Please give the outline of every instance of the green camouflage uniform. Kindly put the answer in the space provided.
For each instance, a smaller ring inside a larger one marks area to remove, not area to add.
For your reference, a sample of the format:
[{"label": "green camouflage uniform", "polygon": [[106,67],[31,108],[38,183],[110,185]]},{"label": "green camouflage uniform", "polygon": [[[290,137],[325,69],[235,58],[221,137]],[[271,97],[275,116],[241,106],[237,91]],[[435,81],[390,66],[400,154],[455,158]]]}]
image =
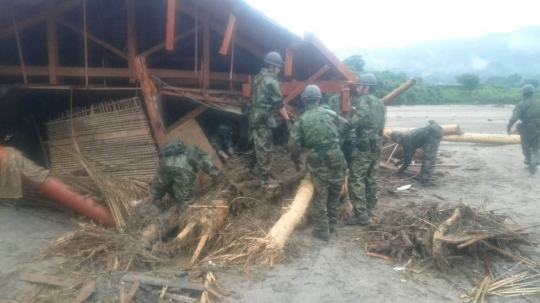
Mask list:
[{"label": "green camouflage uniform", "polygon": [[331,111],[320,108],[317,104],[309,104],[306,110],[298,119],[294,125],[289,142],[291,153],[293,159],[298,159],[302,148],[309,148],[311,151],[306,160],[307,168],[310,173],[314,187],[314,195],[311,204],[313,216],[313,221],[315,226],[314,230],[328,232],[329,228],[333,228],[337,222],[341,188],[343,183],[343,175],[345,167],[343,155],[340,149],[339,128],[340,123],[337,115]]},{"label": "green camouflage uniform", "polygon": [[233,147],[233,143],[231,137],[229,136],[224,136],[220,134],[216,131],[215,131],[210,135],[209,139],[210,143],[220,157],[224,154],[229,153],[229,157],[230,155],[231,157],[234,150]]},{"label": "green camouflage uniform", "polygon": [[419,176],[422,182],[429,182],[434,171],[437,154],[441,140],[444,134],[444,130],[435,121],[429,121],[430,125],[423,127],[414,129],[406,132],[401,135],[401,140],[399,144],[403,147],[404,157],[401,162],[402,166],[398,172],[401,173],[405,171],[411,163],[415,153],[418,148],[422,147],[423,149],[422,167]]},{"label": "green camouflage uniform", "polygon": [[508,127],[510,128],[520,119],[521,123],[517,125],[517,129],[521,137],[521,141],[522,151],[525,157],[526,161],[534,165],[540,164],[540,160],[538,152],[540,147],[540,101],[532,96],[524,96],[524,99],[517,104],[513,111],[513,115],[510,119]]},{"label": "green camouflage uniform", "polygon": [[357,148],[353,149],[349,166],[349,198],[353,206],[356,217],[366,209],[369,213],[375,206],[377,202],[377,179],[379,168],[379,164],[382,148],[382,136],[386,120],[386,107],[375,95],[370,94],[359,96],[354,96],[351,101],[351,106],[355,108],[350,121],[351,125],[356,128],[356,144]]},{"label": "green camouflage uniform", "polygon": [[335,94],[330,94],[323,104],[320,106],[327,105],[327,108],[333,111],[337,114],[339,115],[341,111],[340,100],[340,98],[341,94],[337,93],[333,93]]},{"label": "green camouflage uniform", "polygon": [[283,101],[278,81],[277,74],[264,67],[259,74],[254,79],[251,90],[251,102],[248,108],[247,116],[248,114],[250,140],[254,146],[254,150],[248,152],[248,168],[253,169],[257,163],[262,177],[265,179],[269,177],[269,172],[272,165],[274,152],[273,149],[273,134],[272,129],[276,127],[276,122],[273,116],[273,110],[280,109],[285,105]]},{"label": "green camouflage uniform", "polygon": [[320,106],[320,107],[338,115],[339,122],[340,144],[343,153],[346,160],[347,164],[349,164],[351,159],[352,153],[356,145],[356,131],[354,127],[344,118],[341,115],[340,117],[338,112],[331,108],[330,104],[326,103]]},{"label": "green camouflage uniform", "polygon": [[193,191],[193,183],[200,169],[207,173],[215,180],[219,174],[219,170],[214,164],[212,160],[206,153],[196,146],[185,146],[180,150],[178,149],[167,154],[167,144],[160,154],[160,160],[156,175],[151,185],[151,193],[155,201],[160,201],[166,193],[178,204],[178,212],[181,214],[186,210],[188,205],[192,204],[194,200]]}]

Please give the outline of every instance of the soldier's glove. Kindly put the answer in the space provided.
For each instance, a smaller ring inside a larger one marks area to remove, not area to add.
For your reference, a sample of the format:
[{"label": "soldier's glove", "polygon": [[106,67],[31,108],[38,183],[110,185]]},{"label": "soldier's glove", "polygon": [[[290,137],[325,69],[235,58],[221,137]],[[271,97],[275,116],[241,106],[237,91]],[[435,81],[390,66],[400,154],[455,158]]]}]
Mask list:
[{"label": "soldier's glove", "polygon": [[511,128],[509,125],[507,128],[507,134],[510,136],[512,133]]}]

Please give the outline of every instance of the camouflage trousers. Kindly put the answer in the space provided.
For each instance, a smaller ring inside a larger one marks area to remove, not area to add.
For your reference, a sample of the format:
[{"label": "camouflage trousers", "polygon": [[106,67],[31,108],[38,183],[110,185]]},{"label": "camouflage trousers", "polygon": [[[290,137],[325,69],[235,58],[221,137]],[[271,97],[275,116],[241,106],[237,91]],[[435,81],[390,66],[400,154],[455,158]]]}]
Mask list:
[{"label": "camouflage trousers", "polygon": [[[170,204],[176,203],[178,212],[180,215],[187,210],[188,206],[194,203],[193,186],[194,179],[192,175],[187,173],[183,173],[181,169],[171,169],[167,168],[157,173],[151,185],[150,191],[155,201],[158,200],[161,202],[156,202],[160,208],[165,207]],[[162,198],[166,193],[171,197],[166,201],[161,203]]]},{"label": "camouflage trousers", "polygon": [[534,161],[537,165],[540,164],[539,152],[540,146],[540,132],[535,130],[535,128],[529,129],[525,129],[522,123],[521,123],[516,126],[521,138],[521,142],[522,152],[527,162],[530,163]]},{"label": "camouflage trousers", "polygon": [[311,151],[306,160],[307,167],[310,173],[312,182],[314,186],[314,194],[311,201],[310,207],[310,211],[315,230],[328,231],[329,227],[332,228],[337,224],[339,209],[341,189],[343,184],[343,180],[345,165],[343,154],[339,148],[326,151]]},{"label": "camouflage trousers", "polygon": [[435,136],[431,136],[423,146],[423,151],[422,166],[419,174],[419,178],[423,181],[430,181],[435,168],[436,159],[441,140],[442,137]]},{"label": "camouflage trousers", "polygon": [[251,169],[255,168],[255,164],[258,164],[259,170],[262,177],[265,178],[269,177],[270,169],[271,169],[274,156],[273,143],[273,129],[266,127],[261,127],[259,128],[254,128],[250,129],[250,139],[252,146],[251,150],[246,153],[247,161],[246,166]]},{"label": "camouflage trousers", "polygon": [[364,213],[366,210],[370,211],[374,208],[378,201],[377,194],[377,180],[379,169],[380,153],[361,152],[357,149],[355,149],[352,155],[349,167],[349,181],[348,179],[349,197],[350,201],[353,206],[354,214],[357,215]]}]

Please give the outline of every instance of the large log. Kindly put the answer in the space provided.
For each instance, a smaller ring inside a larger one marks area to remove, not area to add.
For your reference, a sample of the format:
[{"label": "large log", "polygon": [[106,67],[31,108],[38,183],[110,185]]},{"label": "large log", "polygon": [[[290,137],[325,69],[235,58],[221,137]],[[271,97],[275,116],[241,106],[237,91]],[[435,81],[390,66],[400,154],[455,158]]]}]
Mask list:
[{"label": "large log", "polygon": [[[445,136],[453,135],[457,135],[461,134],[461,130],[459,125],[455,124],[450,124],[452,125],[441,125],[445,132]],[[404,132],[410,130],[414,129],[414,128],[394,127],[386,127],[384,130],[384,134],[389,137],[391,133],[396,130]]]},{"label": "large log", "polygon": [[416,81],[417,80],[413,78],[408,80],[400,86],[391,92],[381,99],[381,102],[385,103],[385,104],[389,102],[397,97],[415,85]]},{"label": "large log", "polygon": [[519,144],[521,143],[521,139],[519,135],[513,135],[509,136],[504,134],[484,134],[464,133],[466,134],[458,135],[444,136],[442,141],[457,142],[475,143],[496,144],[500,145]]},{"label": "large log", "polygon": [[250,260],[254,258],[259,259],[261,264],[266,264],[272,266],[276,260],[280,258],[282,250],[287,240],[294,229],[304,215],[314,192],[314,186],[309,177],[306,177],[300,185],[296,195],[288,211],[277,221],[265,238],[259,239],[254,239],[249,250]]}]

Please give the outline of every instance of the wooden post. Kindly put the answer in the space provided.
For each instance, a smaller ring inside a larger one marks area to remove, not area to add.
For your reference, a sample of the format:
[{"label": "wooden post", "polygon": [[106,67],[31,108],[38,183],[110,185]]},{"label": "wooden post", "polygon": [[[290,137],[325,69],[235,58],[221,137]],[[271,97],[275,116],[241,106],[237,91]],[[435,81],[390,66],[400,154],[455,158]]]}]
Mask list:
[{"label": "wooden post", "polygon": [[293,49],[289,47],[286,48],[285,60],[285,64],[284,75],[287,76],[292,76],[293,74]]},{"label": "wooden post", "polygon": [[56,23],[54,19],[54,14],[52,14],[54,6],[53,0],[48,0],[48,7],[49,15],[47,19],[47,31],[48,53],[49,75],[49,84],[58,84],[57,70],[58,62],[57,34],[57,30]]},{"label": "wooden post", "polygon": [[83,21],[84,41],[84,46],[85,66],[85,83],[88,87],[89,84],[88,69],[88,59],[87,30],[86,11],[86,0],[83,0]]},{"label": "wooden post", "polygon": [[342,88],[341,101],[341,110],[342,112],[346,112],[350,111],[350,88],[346,85]]},{"label": "wooden post", "polygon": [[381,102],[386,104],[387,103],[394,99],[406,91],[410,88],[415,85],[417,79],[413,78],[407,81],[381,99]]},{"label": "wooden post", "polygon": [[[135,65],[135,58],[137,50],[135,24],[135,11],[134,0],[126,0],[127,20],[127,38],[128,60],[128,68],[134,73],[136,68]],[[130,78],[130,82],[133,83],[135,82],[135,78]]]},{"label": "wooden post", "polygon": [[156,88],[150,79],[146,66],[145,59],[143,56],[138,58],[134,58],[134,63],[137,73],[138,78],[143,92],[145,104],[147,109],[155,140],[159,148],[161,148],[165,142],[166,138],[165,134],[165,130],[159,110],[158,104],[159,100],[159,95]]},{"label": "wooden post", "polygon": [[12,15],[12,20],[13,26],[15,33],[16,41],[18,49],[19,56],[21,67],[24,83],[26,86],[28,83],[25,68],[24,58],[20,42],[19,34],[16,21],[13,13],[12,11],[11,17]]},{"label": "wooden post", "polygon": [[237,12],[238,14],[239,7],[240,6],[236,5],[235,6],[230,14],[227,26],[224,34],[224,38],[220,49],[219,54],[224,55],[225,55],[229,52],[228,51],[233,33],[235,28],[236,16]]},{"label": "wooden post", "polygon": [[172,51],[174,48],[174,41],[175,19],[175,12],[176,0],[168,0],[167,11],[166,37],[166,43],[165,49],[168,51]]},{"label": "wooden post", "polygon": [[202,69],[203,75],[203,88],[208,90],[210,83],[210,29],[209,12],[205,11],[203,14],[203,24],[204,28],[203,33],[203,65]]}]

